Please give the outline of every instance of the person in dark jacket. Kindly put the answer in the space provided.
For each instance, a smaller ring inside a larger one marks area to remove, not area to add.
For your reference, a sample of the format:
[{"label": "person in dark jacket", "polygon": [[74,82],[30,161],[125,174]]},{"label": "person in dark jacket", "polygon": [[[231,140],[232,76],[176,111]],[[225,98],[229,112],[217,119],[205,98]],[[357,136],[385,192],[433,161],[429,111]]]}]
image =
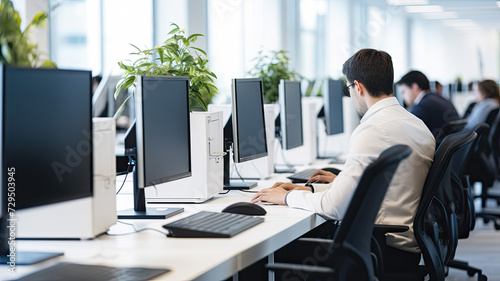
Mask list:
[{"label": "person in dark jacket", "polygon": [[422,120],[426,125],[435,137],[438,135],[443,125],[451,121],[454,121],[459,119],[457,111],[451,102],[439,94],[433,93],[430,90],[430,83],[426,76],[421,71],[411,71],[403,76],[397,83],[400,87],[401,91],[403,95],[403,99],[410,109],[410,112]]}]

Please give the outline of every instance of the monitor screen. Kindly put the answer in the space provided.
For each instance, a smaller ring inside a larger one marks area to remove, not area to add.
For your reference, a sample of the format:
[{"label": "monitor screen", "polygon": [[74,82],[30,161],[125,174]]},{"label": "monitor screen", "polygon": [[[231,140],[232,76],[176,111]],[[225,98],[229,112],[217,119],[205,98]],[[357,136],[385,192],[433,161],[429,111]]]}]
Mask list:
[{"label": "monitor screen", "polygon": [[39,206],[92,196],[93,188],[91,97],[91,72],[53,69],[35,69],[17,68],[5,66],[3,69],[1,93],[2,109],[2,174],[11,168],[13,172],[8,176],[14,178],[16,190],[15,197],[16,209]]},{"label": "monitor screen", "polygon": [[137,92],[137,121],[136,125],[139,178],[139,187],[145,187],[189,176],[191,175],[189,91],[189,81],[187,77],[170,77],[142,76]]},{"label": "monitor screen", "polygon": [[300,82],[296,81],[289,81],[281,80],[279,87],[279,98],[281,110],[280,117],[283,142],[283,148],[288,150],[303,145],[302,109],[301,100],[301,89]]},{"label": "monitor screen", "polygon": [[327,79],[323,84],[324,108],[326,131],[327,135],[332,135],[336,134],[343,133],[344,130],[343,125],[343,107],[342,103],[344,82],[340,80],[335,80]]},{"label": "monitor screen", "polygon": [[233,112],[232,116],[233,124],[233,133],[234,161],[237,163],[243,162],[267,156],[267,147],[265,125],[263,101],[263,87],[261,78],[244,78],[240,79],[233,79],[232,92]]}]

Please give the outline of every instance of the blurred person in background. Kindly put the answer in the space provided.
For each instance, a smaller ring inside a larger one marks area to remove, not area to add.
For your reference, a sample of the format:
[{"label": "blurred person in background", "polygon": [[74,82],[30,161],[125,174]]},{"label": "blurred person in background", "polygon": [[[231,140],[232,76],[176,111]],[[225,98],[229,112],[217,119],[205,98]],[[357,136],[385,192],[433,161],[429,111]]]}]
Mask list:
[{"label": "blurred person in background", "polygon": [[478,124],[487,122],[488,116],[492,110],[499,108],[500,96],[500,92],[498,84],[492,80],[488,79],[477,83],[477,87],[473,87],[476,100],[476,105],[472,109],[470,113],[466,118],[468,122],[464,129],[465,130],[469,130]]},{"label": "blurred person in background", "polygon": [[459,119],[457,111],[451,102],[440,95],[430,91],[430,84],[428,79],[421,71],[411,71],[403,76],[397,83],[400,87],[403,96],[404,102],[408,105],[410,112],[422,120],[426,125],[435,137],[439,134],[442,127],[448,122],[457,120]]}]

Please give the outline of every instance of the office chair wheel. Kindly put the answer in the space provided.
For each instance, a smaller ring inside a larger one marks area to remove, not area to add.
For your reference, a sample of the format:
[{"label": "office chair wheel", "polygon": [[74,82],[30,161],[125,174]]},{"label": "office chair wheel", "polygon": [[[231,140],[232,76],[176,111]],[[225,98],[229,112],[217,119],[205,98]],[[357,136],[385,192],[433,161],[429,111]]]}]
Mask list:
[{"label": "office chair wheel", "polygon": [[480,275],[478,275],[478,281],[487,281],[487,276],[482,274]]},{"label": "office chair wheel", "polygon": [[[467,273],[469,277],[473,277],[477,272],[474,270],[467,270]],[[478,275],[478,280],[480,279],[480,275]]]},{"label": "office chair wheel", "polygon": [[496,230],[500,230],[500,222],[499,224],[496,220],[494,223],[495,227]]},{"label": "office chair wheel", "polygon": [[485,224],[489,223],[490,220],[487,218],[483,218],[483,221]]}]

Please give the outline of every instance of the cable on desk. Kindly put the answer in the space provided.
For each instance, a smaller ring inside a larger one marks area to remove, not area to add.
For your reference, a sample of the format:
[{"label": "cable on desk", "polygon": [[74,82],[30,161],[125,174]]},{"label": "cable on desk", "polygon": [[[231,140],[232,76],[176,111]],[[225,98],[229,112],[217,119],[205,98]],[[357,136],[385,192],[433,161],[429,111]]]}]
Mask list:
[{"label": "cable on desk", "polygon": [[230,190],[225,191],[227,192],[221,192],[217,194],[225,195],[223,194],[228,194]]},{"label": "cable on desk", "polygon": [[287,160],[284,153],[283,144],[283,139],[281,133],[275,137],[279,138],[278,139],[278,142],[276,150],[275,155],[276,156],[278,148],[281,152],[281,155],[284,162],[288,169],[295,171],[296,170],[294,166]]},{"label": "cable on desk", "polygon": [[157,229],[151,228],[145,228],[138,230],[137,230],[133,224],[123,222],[118,220],[117,222],[120,223],[131,226],[134,230],[134,232],[125,233],[115,234],[111,234],[107,232],[105,233],[109,236],[123,236],[127,235],[134,234],[147,230],[150,230],[158,232],[164,235],[168,235],[168,234]]},{"label": "cable on desk", "polygon": [[245,181],[239,172],[237,166],[235,162],[233,162],[234,168],[234,169],[238,175],[241,181],[244,182],[245,182]]},{"label": "cable on desk", "polygon": [[116,193],[117,196],[122,189],[126,181],[127,177],[130,172],[130,167],[136,166],[135,165],[135,160],[130,156],[129,155],[129,160],[128,164],[127,169],[124,180],[121,186],[117,192]]}]

